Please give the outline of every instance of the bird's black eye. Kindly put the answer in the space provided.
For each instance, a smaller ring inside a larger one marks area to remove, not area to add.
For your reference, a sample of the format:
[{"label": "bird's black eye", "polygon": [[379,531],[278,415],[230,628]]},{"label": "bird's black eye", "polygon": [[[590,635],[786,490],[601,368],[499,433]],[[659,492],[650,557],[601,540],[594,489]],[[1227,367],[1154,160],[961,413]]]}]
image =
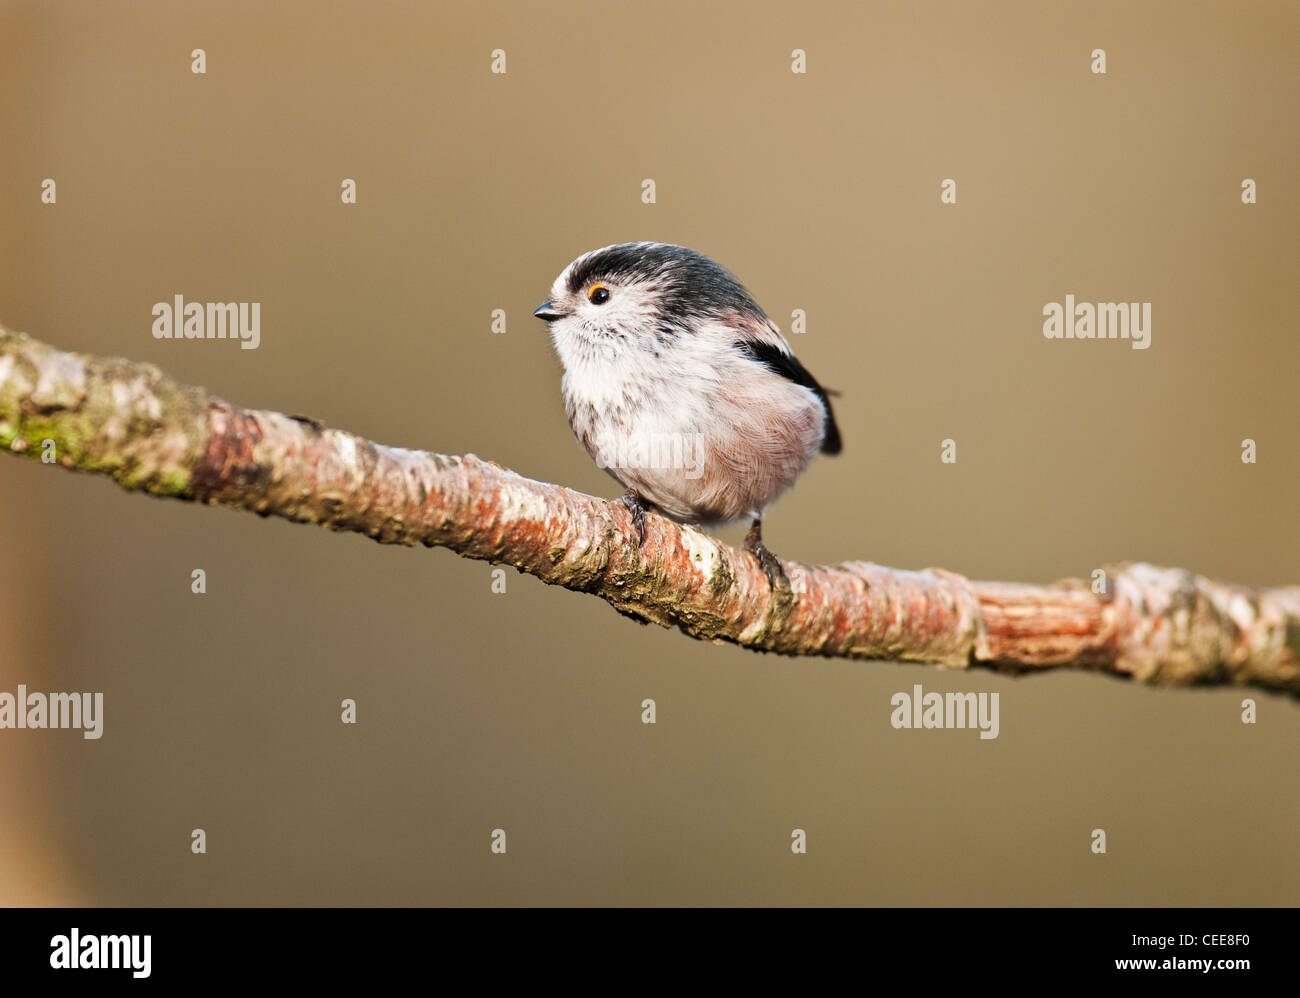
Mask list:
[{"label": "bird's black eye", "polygon": [[588,297],[591,302],[597,305],[601,305],[607,302],[611,296],[610,291],[605,286],[597,284],[592,286],[589,292]]}]

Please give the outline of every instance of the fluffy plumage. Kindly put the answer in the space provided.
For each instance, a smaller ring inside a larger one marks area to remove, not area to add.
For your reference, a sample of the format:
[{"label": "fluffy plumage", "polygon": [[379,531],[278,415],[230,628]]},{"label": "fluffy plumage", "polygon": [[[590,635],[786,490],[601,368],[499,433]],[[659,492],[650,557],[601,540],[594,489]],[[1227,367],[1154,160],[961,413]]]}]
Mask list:
[{"label": "fluffy plumage", "polygon": [[556,279],[549,299],[535,313],[546,320],[565,371],[562,386],[568,419],[578,440],[615,479],[672,518],[685,522],[716,523],[760,517],[763,509],[791,485],[818,452],[838,454],[842,443],[827,393],[795,357],[779,330],[731,273],[695,250],[662,243],[626,243],[607,247],[578,256]]}]

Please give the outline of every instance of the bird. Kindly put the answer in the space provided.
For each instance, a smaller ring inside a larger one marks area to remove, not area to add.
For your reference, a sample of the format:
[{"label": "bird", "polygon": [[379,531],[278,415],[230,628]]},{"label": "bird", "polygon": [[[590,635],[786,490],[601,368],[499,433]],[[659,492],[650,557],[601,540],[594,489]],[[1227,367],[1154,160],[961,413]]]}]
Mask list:
[{"label": "bird", "polygon": [[817,454],[838,455],[843,447],[829,394],[795,356],[781,332],[735,276],[706,255],[687,247],[659,242],[631,242],[607,246],[579,255],[556,277],[547,299],[532,313],[546,323],[563,370],[562,393],[569,425],[580,444],[625,490],[620,499],[631,512],[639,546],[646,540],[645,511],[650,508],[678,522],[706,527],[750,519],[743,547],[757,558],[772,588],[790,586],[781,565],[761,539],[764,510],[793,484]]}]

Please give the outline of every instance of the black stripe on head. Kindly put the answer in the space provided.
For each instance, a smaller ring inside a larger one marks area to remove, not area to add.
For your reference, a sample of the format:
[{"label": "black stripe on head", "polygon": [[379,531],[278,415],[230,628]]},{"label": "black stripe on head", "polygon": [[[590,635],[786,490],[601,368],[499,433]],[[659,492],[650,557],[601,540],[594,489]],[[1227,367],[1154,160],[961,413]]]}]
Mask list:
[{"label": "black stripe on head", "polygon": [[569,292],[575,294],[591,283],[604,280],[612,284],[630,281],[655,283],[662,297],[664,317],[671,320],[738,313],[745,318],[766,322],[766,315],[736,278],[710,258],[686,247],[657,243],[625,243],[592,252],[569,272],[567,283]]},{"label": "black stripe on head", "polygon": [[826,418],[821,452],[830,455],[840,454],[842,447],[842,441],[827,392],[793,354],[786,353],[774,344],[757,340],[741,340],[736,345],[740,350],[772,371],[796,384],[810,389],[818,396],[825,410]]}]

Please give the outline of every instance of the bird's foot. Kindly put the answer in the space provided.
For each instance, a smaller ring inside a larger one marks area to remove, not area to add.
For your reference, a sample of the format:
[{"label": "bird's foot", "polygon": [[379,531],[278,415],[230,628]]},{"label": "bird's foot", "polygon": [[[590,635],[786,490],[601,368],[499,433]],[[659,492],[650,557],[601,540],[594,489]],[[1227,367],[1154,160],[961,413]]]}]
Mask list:
[{"label": "bird's foot", "polygon": [[645,509],[640,496],[635,489],[628,487],[619,500],[629,509],[638,537],[638,548],[643,545],[646,539]]},{"label": "bird's foot", "polygon": [[746,536],[744,542],[744,549],[756,557],[763,569],[768,580],[770,588],[774,591],[783,591],[787,593],[791,591],[791,584],[779,560],[764,544],[761,537],[761,519],[755,518]]}]

